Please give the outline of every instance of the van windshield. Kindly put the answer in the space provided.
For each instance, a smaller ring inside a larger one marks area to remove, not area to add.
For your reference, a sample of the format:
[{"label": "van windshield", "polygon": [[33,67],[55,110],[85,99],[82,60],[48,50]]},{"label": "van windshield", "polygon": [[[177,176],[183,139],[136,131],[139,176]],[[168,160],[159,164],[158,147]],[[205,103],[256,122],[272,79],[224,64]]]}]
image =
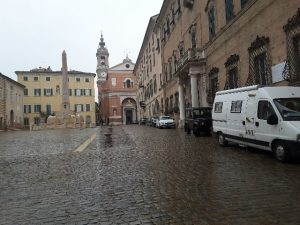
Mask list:
[{"label": "van windshield", "polygon": [[280,113],[284,121],[300,121],[300,98],[281,98],[279,99],[274,99],[274,102]]}]

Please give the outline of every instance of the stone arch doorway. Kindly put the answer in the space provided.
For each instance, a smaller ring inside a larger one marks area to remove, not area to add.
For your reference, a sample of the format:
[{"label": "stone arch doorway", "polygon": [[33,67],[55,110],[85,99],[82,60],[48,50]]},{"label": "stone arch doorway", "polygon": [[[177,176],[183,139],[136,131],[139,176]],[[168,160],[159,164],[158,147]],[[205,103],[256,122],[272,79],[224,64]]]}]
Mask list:
[{"label": "stone arch doorway", "polygon": [[123,119],[122,117],[123,124],[129,124],[136,123],[136,101],[134,99],[130,98],[127,98],[122,101],[122,107],[123,111],[122,115]]},{"label": "stone arch doorway", "polygon": [[13,127],[14,125],[14,112],[12,109],[10,112],[10,126]]}]

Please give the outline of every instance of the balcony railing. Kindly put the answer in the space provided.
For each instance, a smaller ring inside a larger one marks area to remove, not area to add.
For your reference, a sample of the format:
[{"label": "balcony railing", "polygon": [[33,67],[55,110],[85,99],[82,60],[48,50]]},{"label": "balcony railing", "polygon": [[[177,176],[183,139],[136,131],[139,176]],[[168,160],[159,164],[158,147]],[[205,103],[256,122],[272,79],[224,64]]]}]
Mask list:
[{"label": "balcony railing", "polygon": [[187,64],[191,62],[200,62],[200,59],[204,59],[204,53],[199,50],[201,49],[195,48],[190,48],[183,54],[181,58],[179,58],[176,64],[176,69],[175,67],[176,72],[180,70]]}]

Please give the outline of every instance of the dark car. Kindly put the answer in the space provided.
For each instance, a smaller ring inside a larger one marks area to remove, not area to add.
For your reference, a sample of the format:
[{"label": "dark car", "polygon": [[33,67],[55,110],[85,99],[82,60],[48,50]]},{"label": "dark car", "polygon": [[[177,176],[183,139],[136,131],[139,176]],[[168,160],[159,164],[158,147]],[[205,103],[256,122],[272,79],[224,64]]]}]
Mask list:
[{"label": "dark car", "polygon": [[184,125],[185,130],[188,134],[192,131],[195,136],[200,136],[201,133],[206,133],[204,134],[210,135],[211,134],[212,124],[212,114],[211,110],[213,110],[209,107],[201,107],[197,108],[186,108],[185,113],[185,127]]},{"label": "dark car", "polygon": [[141,118],[139,124],[141,125],[142,124],[146,124],[147,120],[147,118]]},{"label": "dark car", "polygon": [[158,119],[157,115],[156,117],[152,117],[151,119],[151,123],[150,126],[155,127],[156,127],[156,123]]}]

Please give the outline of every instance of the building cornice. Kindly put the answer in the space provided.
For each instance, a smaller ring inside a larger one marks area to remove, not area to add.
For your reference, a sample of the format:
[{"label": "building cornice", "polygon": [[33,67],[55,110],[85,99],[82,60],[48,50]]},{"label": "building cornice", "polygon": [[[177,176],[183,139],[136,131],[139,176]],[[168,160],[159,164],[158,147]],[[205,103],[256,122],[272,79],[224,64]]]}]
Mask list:
[{"label": "building cornice", "polygon": [[[22,74],[37,74],[44,75],[57,74],[61,75],[62,73],[62,71],[15,71],[15,72],[17,75]],[[95,78],[96,74],[94,73],[84,72],[78,71],[74,71],[70,70],[72,71],[68,71],[68,75],[81,75],[94,76]]]}]

